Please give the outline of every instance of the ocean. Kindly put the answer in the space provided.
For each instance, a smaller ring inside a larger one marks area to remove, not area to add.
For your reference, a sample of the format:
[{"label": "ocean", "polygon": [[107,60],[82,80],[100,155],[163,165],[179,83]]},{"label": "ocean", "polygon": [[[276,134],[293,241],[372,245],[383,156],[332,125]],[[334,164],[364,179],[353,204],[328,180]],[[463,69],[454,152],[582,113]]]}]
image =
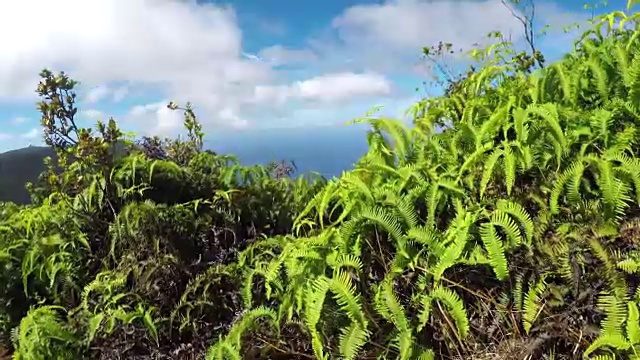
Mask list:
[{"label": "ocean", "polygon": [[212,135],[205,143],[206,148],[210,149],[220,154],[229,154],[234,155],[245,165],[265,164],[275,161],[294,161],[299,173],[317,172],[328,178],[339,176],[342,172],[350,169],[367,150],[366,132],[368,127],[360,125],[352,125],[347,127],[342,126],[338,127],[295,128],[259,131],[244,131],[227,134]]}]

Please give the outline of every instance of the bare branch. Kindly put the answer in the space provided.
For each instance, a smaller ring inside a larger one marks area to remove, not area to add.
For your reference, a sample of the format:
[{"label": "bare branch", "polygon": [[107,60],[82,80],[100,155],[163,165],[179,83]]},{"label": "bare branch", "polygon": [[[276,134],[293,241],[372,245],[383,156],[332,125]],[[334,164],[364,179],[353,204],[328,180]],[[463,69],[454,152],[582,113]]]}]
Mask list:
[{"label": "bare branch", "polygon": [[526,6],[530,11],[529,15],[525,15],[519,14],[514,5],[521,2],[518,0],[501,0],[501,3],[509,10],[513,17],[519,21],[523,25],[523,29],[525,40],[530,48],[531,54],[540,68],[544,66],[542,58],[536,54],[540,53],[535,46],[535,34],[533,21],[535,17],[535,5],[533,0],[529,0],[530,6]]}]

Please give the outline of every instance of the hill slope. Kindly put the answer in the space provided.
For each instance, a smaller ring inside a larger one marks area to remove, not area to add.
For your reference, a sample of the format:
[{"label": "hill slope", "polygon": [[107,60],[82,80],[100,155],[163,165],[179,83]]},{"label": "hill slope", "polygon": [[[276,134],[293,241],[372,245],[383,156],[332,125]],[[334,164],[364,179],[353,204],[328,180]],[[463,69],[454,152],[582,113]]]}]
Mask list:
[{"label": "hill slope", "polygon": [[9,151],[0,154],[0,201],[11,201],[20,204],[25,204],[30,202],[30,197],[25,187],[25,183],[37,180],[38,176],[45,168],[43,161],[45,157],[50,156],[55,159],[55,153],[50,147],[33,146]]}]

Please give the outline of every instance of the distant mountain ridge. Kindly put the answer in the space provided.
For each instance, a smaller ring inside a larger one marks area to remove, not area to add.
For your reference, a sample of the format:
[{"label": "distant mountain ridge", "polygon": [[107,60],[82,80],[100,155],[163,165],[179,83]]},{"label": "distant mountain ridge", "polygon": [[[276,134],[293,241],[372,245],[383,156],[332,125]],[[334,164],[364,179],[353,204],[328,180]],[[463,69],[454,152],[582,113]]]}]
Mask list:
[{"label": "distant mountain ridge", "polygon": [[11,201],[20,204],[26,204],[30,202],[30,196],[25,187],[26,182],[33,182],[37,180],[39,175],[45,170],[45,166],[43,162],[44,158],[49,157],[56,158],[56,154],[52,148],[43,146],[32,146],[0,153],[0,201]]}]

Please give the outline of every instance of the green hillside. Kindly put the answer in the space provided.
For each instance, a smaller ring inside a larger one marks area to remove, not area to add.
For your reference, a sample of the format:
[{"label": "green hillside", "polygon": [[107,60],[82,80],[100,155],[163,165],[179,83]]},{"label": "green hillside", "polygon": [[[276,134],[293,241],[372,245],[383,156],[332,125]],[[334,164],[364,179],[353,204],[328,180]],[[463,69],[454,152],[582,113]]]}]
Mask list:
[{"label": "green hillside", "polygon": [[[39,175],[48,169],[45,163],[45,158],[50,157],[55,164],[57,158],[57,154],[53,147],[43,146],[31,146],[23,148],[0,153],[0,202],[11,202],[22,205],[31,204],[31,196],[25,185],[30,182],[36,185],[39,183]],[[122,156],[127,153],[125,143],[122,142],[115,144],[113,152],[117,156]]]},{"label": "green hillside", "polygon": [[[112,144],[130,144],[113,120],[91,132],[71,128],[53,114],[76,114],[59,94],[73,90],[74,82],[65,75],[43,71],[38,89],[47,141],[57,153],[59,172],[48,166],[42,187],[33,190],[33,205],[0,204],[0,351],[16,359],[441,359],[640,359],[640,130],[640,13],[617,12],[599,18],[561,61],[535,68],[535,57],[514,51],[510,44],[501,42],[476,54],[474,69],[450,86],[446,95],[422,100],[414,106],[414,126],[369,116],[356,121],[369,124],[369,150],[352,170],[331,181],[313,177],[289,178],[281,169],[241,166],[233,158],[202,151],[202,128],[190,107],[168,106],[183,113],[188,139],[146,142],[122,156],[112,157]],[[61,136],[70,132],[77,145]]]},{"label": "green hillside", "polygon": [[55,158],[55,153],[53,149],[48,147],[36,147],[34,146],[0,153],[0,201],[8,201],[20,204],[28,204],[30,201],[30,195],[24,185],[28,182],[37,182],[38,176],[47,168],[43,162],[46,157],[51,157]]}]

